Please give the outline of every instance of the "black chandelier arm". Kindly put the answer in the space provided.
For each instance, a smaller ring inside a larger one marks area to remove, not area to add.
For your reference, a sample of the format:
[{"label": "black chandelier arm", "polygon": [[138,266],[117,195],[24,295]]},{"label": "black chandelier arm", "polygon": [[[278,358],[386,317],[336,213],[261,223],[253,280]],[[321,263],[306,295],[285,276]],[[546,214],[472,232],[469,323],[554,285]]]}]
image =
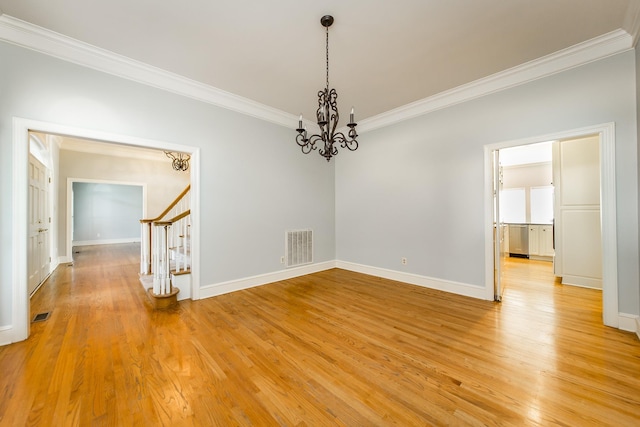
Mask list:
[{"label": "black chandelier arm", "polygon": [[313,146],[313,150],[315,150],[319,147],[316,146],[316,143],[321,142],[325,141],[324,140],[322,135],[314,134],[309,138],[310,144]]},{"label": "black chandelier arm", "polygon": [[301,147],[307,146],[309,142],[306,136],[306,130],[304,129],[297,129],[298,133],[296,137],[296,143]]},{"label": "black chandelier arm", "polygon": [[[350,150],[350,151],[354,151],[357,150],[358,146],[358,141],[354,138],[353,137],[349,139],[346,138],[343,133],[339,132],[334,135],[333,141],[334,139],[334,143],[340,143],[341,148],[346,148]],[[357,137],[357,133],[355,136]]]},{"label": "black chandelier arm", "polygon": [[316,134],[312,135],[307,139],[307,134],[305,129],[297,129],[298,133],[296,137],[296,143],[301,147],[301,151],[305,154],[309,154],[311,151],[319,149],[316,145],[317,141],[322,141],[324,140],[322,136]]}]

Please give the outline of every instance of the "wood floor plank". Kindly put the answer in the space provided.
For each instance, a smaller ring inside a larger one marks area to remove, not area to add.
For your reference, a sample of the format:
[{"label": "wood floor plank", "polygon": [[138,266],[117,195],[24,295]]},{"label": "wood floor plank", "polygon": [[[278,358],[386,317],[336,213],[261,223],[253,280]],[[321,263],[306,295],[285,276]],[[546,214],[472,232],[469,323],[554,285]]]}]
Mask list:
[{"label": "wood floor plank", "polygon": [[322,272],[199,301],[183,301],[170,310],[154,311],[137,279],[139,246],[129,244],[81,247],[72,266],[60,266],[32,300],[32,313],[51,311],[49,320],[32,324],[30,339],[0,348],[0,425],[46,426],[51,425],[154,425],[223,426],[314,425],[363,426],[369,425],[570,426],[640,426],[640,342],[635,335],[603,326],[600,291],[562,285],[553,277],[550,262],[509,259],[505,269],[505,290],[503,303],[478,300],[337,269]]}]

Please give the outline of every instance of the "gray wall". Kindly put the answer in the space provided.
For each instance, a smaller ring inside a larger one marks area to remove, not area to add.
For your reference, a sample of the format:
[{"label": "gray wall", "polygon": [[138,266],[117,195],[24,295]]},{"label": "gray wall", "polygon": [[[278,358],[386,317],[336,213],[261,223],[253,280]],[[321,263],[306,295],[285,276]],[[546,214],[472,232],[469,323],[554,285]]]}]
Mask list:
[{"label": "gray wall", "polygon": [[11,324],[12,277],[13,268],[10,255],[12,238],[12,116],[191,146],[200,147],[201,219],[201,286],[282,270],[280,258],[284,253],[284,234],[286,229],[309,228],[314,229],[314,261],[323,262],[335,259],[334,194],[334,162],[328,164],[317,156],[302,155],[294,142],[295,130],[286,128],[79,66],[6,43],[0,44],[0,225],[0,326]]},{"label": "gray wall", "polygon": [[142,217],[143,211],[143,186],[100,183],[74,182],[73,187],[73,239],[74,243],[85,241],[97,242],[103,240],[121,240],[128,239],[139,240],[141,232],[139,221]]},{"label": "gray wall", "polygon": [[[336,163],[336,211],[337,259],[370,266],[408,272],[435,278],[483,286],[485,271],[484,168],[483,145],[521,139],[611,122],[616,124],[616,161],[619,312],[639,314],[638,171],[635,56],[632,50],[587,65],[361,135],[358,155],[340,157]],[[400,257],[407,257],[408,265],[400,265]]]}]

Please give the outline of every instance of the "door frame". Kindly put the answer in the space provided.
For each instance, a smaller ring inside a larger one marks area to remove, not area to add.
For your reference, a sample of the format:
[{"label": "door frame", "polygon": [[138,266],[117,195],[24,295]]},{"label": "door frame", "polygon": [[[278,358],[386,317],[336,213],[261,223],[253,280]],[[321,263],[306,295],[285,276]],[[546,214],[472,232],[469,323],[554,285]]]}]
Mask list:
[{"label": "door frame", "polygon": [[602,124],[544,135],[484,145],[485,175],[485,276],[486,299],[493,299],[494,287],[493,207],[492,151],[513,147],[554,140],[570,139],[589,135],[600,134],[600,183],[603,278],[602,289],[603,307],[603,323],[608,326],[618,328],[620,323],[618,308],[617,242],[615,163],[615,122]]},{"label": "door frame", "polygon": [[74,183],[110,184],[117,185],[140,187],[142,188],[142,218],[147,218],[147,183],[98,179],[78,178],[68,177],[66,187],[67,187],[66,200],[66,230],[67,230],[65,238],[66,244],[66,251],[65,258],[66,262],[73,262],[73,241],[72,237],[73,227],[72,225],[74,209],[73,188]]},{"label": "door frame", "polygon": [[[170,151],[180,151],[190,154],[191,207],[192,227],[196,230],[200,230],[200,149],[196,147],[106,132],[102,131],[14,117],[13,121],[12,150],[12,182],[12,266],[12,323],[10,342],[17,342],[28,338],[30,327],[29,298],[27,289],[27,243],[28,235],[27,212],[29,131],[60,135],[126,145]],[[200,242],[199,231],[192,235],[192,248],[191,299],[195,300],[199,299],[200,270]],[[59,165],[53,165],[53,174],[58,170]]]}]

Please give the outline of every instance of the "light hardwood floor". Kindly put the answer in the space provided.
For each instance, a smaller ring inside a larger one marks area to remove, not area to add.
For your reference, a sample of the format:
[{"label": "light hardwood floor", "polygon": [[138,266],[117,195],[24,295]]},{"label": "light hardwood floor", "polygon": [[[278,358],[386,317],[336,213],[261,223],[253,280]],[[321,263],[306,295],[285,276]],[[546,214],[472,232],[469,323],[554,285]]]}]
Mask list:
[{"label": "light hardwood floor", "polygon": [[61,266],[32,300],[32,313],[51,311],[49,320],[33,324],[29,340],[0,348],[0,426],[47,425],[137,425],[262,426],[273,425],[344,426],[389,425],[501,425],[640,426],[640,340],[633,334],[602,326],[600,292],[555,284],[548,263],[513,259],[507,266],[507,283],[503,303],[476,300],[337,269],[195,302],[185,301],[169,311],[153,311],[137,279],[138,247],[134,245],[82,247],[73,266]]}]

